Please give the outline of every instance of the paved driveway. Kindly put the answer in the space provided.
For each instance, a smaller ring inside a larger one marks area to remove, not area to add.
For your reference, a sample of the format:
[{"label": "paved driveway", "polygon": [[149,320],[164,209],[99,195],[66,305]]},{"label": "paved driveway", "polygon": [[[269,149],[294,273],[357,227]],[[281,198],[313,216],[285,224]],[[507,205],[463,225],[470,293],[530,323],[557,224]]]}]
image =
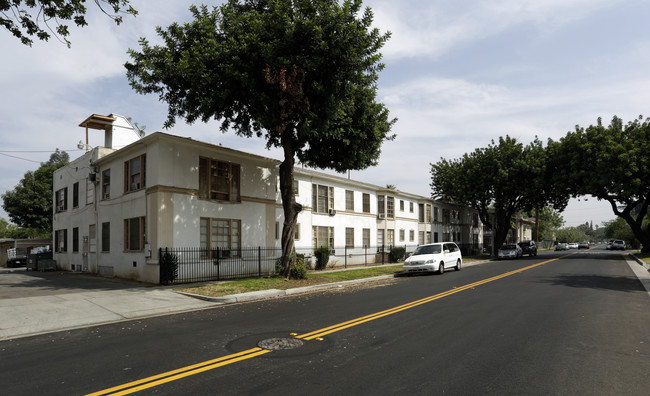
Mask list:
[{"label": "paved driveway", "polygon": [[100,291],[119,290],[142,287],[152,285],[132,281],[101,277],[91,274],[56,271],[39,272],[35,271],[28,271],[24,268],[0,268],[0,299],[8,299],[28,297],[48,296],[73,293],[81,293],[91,291]]}]

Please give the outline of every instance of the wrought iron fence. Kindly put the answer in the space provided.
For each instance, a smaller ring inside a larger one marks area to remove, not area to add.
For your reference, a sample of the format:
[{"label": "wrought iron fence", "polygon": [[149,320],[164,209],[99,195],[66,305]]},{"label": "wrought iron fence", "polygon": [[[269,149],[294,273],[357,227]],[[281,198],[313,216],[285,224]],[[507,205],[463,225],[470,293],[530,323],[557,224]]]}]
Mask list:
[{"label": "wrought iron fence", "polygon": [[[160,284],[177,284],[254,277],[270,276],[275,274],[277,261],[281,258],[282,252],[280,248],[251,247],[247,248],[229,249],[218,248],[214,249],[196,248],[159,248],[160,278]],[[334,268],[388,264],[400,262],[413,253],[417,246],[404,244],[392,246],[336,247],[330,250],[330,255],[327,267]],[[313,248],[296,248],[296,253],[304,256],[306,265],[312,269],[316,268],[316,259]],[[463,255],[474,255],[480,253],[480,248],[470,244],[458,244]]]}]

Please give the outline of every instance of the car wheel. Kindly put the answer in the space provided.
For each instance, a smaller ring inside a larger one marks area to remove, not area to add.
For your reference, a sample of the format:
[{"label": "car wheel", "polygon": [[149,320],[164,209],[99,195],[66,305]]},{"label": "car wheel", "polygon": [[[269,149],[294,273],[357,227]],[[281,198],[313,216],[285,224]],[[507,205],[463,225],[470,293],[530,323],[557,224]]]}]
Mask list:
[{"label": "car wheel", "polygon": [[458,259],[456,265],[455,269],[456,271],[460,271],[461,269],[462,264],[460,259]]},{"label": "car wheel", "polygon": [[444,266],[444,262],[441,262],[439,265],[439,274],[443,274],[445,270]]}]

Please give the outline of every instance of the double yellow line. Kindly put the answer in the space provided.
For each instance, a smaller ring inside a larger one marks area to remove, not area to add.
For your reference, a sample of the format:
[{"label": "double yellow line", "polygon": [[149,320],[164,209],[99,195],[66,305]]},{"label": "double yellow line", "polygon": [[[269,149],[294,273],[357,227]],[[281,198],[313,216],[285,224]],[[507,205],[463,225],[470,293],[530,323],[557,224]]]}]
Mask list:
[{"label": "double yellow line", "polygon": [[[210,370],[266,354],[273,351],[257,347],[240,352],[156,375],[93,393],[88,396],[113,395],[126,395]],[[552,259],[479,281],[428,297],[372,314],[330,326],[311,332],[294,336],[299,339],[310,340],[319,339],[324,336],[333,333],[371,321],[403,311],[448,296],[528,270],[565,257]]]}]

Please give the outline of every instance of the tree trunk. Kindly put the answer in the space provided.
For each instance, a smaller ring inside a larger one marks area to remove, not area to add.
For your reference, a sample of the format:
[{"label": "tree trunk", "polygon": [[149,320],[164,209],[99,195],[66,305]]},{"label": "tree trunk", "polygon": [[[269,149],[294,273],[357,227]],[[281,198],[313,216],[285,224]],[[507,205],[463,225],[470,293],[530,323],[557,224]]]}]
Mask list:
[{"label": "tree trunk", "polygon": [[633,208],[637,206],[637,204],[629,205],[621,212],[619,211],[615,201],[610,199],[609,201],[616,215],[624,219],[630,227],[635,236],[641,244],[641,253],[650,253],[650,228],[648,231],[644,231],[642,227],[643,221],[648,211],[648,208],[650,201],[646,200],[641,206],[636,218],[632,217],[631,212]]},{"label": "tree trunk", "polygon": [[280,189],[284,214],[284,220],[282,232],[282,251],[281,264],[284,269],[283,277],[288,280],[291,276],[291,270],[295,260],[291,259],[294,252],[294,232],[298,214],[302,209],[302,205],[295,203],[295,196],[293,188],[294,178],[294,163],[295,165],[294,151],[290,141],[283,133],[282,143],[284,154],[284,160],[279,167]]}]

